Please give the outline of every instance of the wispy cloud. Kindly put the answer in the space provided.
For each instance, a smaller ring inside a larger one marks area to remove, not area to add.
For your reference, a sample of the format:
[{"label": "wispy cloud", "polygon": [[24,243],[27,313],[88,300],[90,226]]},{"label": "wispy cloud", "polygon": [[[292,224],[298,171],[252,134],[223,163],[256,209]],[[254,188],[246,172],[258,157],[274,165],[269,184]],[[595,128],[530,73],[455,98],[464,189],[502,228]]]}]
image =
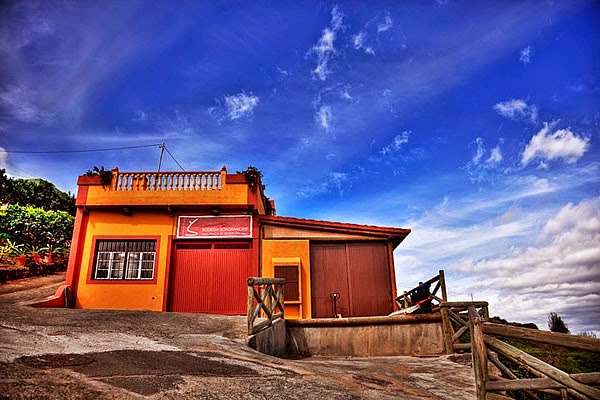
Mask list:
[{"label": "wispy cloud", "polygon": [[307,198],[315,197],[315,196],[327,193],[333,192],[337,193],[340,197],[343,196],[345,191],[351,189],[351,177],[348,173],[342,172],[335,172],[335,171],[328,174],[325,180],[319,184],[312,183],[299,189],[297,193],[300,197]]},{"label": "wispy cloud", "polygon": [[330,26],[324,29],[318,42],[310,49],[308,54],[315,54],[317,58],[317,63],[312,72],[314,78],[315,76],[322,81],[326,80],[328,76],[331,72],[329,68],[329,64],[331,60],[336,53],[334,42],[338,31],[343,28],[343,18],[344,14],[339,10],[337,6],[334,6],[331,12],[331,17]]},{"label": "wispy cloud", "polygon": [[251,92],[248,96],[245,92],[241,92],[236,95],[225,96],[225,103],[227,108],[227,112],[231,120],[239,119],[239,118],[247,116],[251,116],[254,108],[258,105],[259,101],[259,96],[254,96]]},{"label": "wispy cloud", "polygon": [[551,132],[553,128],[554,124],[544,123],[544,127],[536,134],[532,137],[524,150],[522,154],[521,161],[522,165],[527,166],[533,159],[538,159],[542,162],[561,159],[565,162],[571,164],[580,159],[589,148],[589,138],[575,133],[568,129],[561,129]]},{"label": "wispy cloud", "polygon": [[134,114],[135,114],[134,118],[132,119],[136,122],[143,122],[148,120],[148,116],[147,113],[141,110],[136,110]]},{"label": "wispy cloud", "polygon": [[471,182],[476,183],[481,183],[489,181],[493,179],[503,158],[501,147],[502,140],[491,150],[486,158],[487,149],[485,148],[484,139],[481,137],[477,137],[474,142],[475,148],[472,158],[466,165],[465,168],[469,175]]},{"label": "wispy cloud", "polygon": [[520,55],[519,60],[524,64],[528,64],[531,62],[532,52],[531,46],[527,46],[520,51]]},{"label": "wispy cloud", "polygon": [[260,100],[259,96],[255,96],[251,93],[247,94],[243,91],[234,95],[226,95],[221,98],[215,99],[216,105],[208,108],[208,112],[220,123],[226,118],[232,121],[245,117],[247,118],[252,117],[254,108],[258,106]]},{"label": "wispy cloud", "polygon": [[533,105],[528,105],[524,100],[518,99],[512,99],[507,101],[498,103],[493,107],[496,112],[501,115],[507,118],[515,120],[522,119],[529,119],[532,123],[536,123],[538,118],[538,110],[537,106]]},{"label": "wispy cloud", "polygon": [[5,170],[9,168],[8,159],[8,154],[4,148],[2,147],[0,147],[0,169],[5,169]]},{"label": "wispy cloud", "polygon": [[319,105],[315,113],[315,119],[320,126],[326,131],[328,132],[331,128],[333,120],[333,113],[331,107],[327,105]]},{"label": "wispy cloud", "polygon": [[384,21],[378,24],[377,27],[377,31],[378,33],[387,31],[393,27],[393,22],[389,12],[386,12],[384,19]]},{"label": "wispy cloud", "polygon": [[12,117],[21,122],[28,123],[38,123],[47,124],[52,120],[53,115],[39,106],[36,101],[36,94],[21,85],[11,85],[5,90],[0,93],[0,104],[4,106]]},{"label": "wispy cloud", "polygon": [[399,151],[404,144],[408,143],[411,132],[412,131],[406,130],[400,134],[395,136],[392,142],[380,149],[379,154],[382,156],[386,156],[394,153]]},{"label": "wispy cloud", "polygon": [[363,30],[361,32],[353,36],[353,45],[356,50],[362,50],[366,53],[368,54],[375,55],[375,51],[374,50],[371,46],[365,45],[366,34]]}]

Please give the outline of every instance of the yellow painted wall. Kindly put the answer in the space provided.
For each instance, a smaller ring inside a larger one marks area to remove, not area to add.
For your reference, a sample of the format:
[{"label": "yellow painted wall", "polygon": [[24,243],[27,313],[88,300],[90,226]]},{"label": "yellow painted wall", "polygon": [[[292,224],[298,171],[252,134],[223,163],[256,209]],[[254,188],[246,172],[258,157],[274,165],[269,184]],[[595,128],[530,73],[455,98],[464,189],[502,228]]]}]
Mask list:
[{"label": "yellow painted wall", "polygon": [[307,318],[311,318],[311,302],[310,279],[310,248],[308,240],[262,240],[262,254],[261,261],[262,271],[261,275],[264,277],[274,277],[274,264],[273,259],[300,258],[301,299],[301,304],[285,304],[285,317],[290,319]]},{"label": "yellow painted wall", "polygon": [[[89,215],[89,220],[85,238],[77,291],[76,308],[130,309],[141,309],[159,311],[163,310],[163,300],[166,275],[167,256],[169,251],[169,235],[174,235],[176,228],[176,218],[170,217],[165,213],[135,212],[130,216],[126,216],[117,211],[106,211],[92,210]],[[93,266],[93,236],[120,237],[129,237],[133,239],[137,237],[160,236],[155,272],[156,276],[156,283],[150,283],[142,281],[129,281],[122,283],[112,280],[88,282]]]}]

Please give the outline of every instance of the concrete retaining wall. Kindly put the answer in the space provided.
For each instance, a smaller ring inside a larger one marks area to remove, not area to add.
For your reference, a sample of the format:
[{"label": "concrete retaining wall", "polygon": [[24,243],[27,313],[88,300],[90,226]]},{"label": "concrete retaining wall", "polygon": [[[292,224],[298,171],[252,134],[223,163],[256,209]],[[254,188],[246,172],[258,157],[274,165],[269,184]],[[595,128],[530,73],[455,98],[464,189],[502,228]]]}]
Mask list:
[{"label": "concrete retaining wall", "polygon": [[260,352],[278,357],[282,357],[286,355],[286,320],[280,318],[267,328],[253,335],[248,338],[248,345],[252,348]]},{"label": "concrete retaining wall", "polygon": [[384,356],[399,355],[422,356],[435,356],[444,354],[444,345],[440,314],[426,314],[422,315],[408,315],[393,317],[378,317],[302,320],[287,320],[287,356],[308,356],[312,355],[333,356]]}]

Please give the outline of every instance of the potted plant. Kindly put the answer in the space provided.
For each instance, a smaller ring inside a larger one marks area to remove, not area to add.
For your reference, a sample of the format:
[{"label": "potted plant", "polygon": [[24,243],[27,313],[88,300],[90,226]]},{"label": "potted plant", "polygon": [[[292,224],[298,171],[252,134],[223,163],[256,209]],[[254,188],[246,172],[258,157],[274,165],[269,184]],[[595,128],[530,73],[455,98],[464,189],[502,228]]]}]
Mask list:
[{"label": "potted plant", "polygon": [[105,170],[104,165],[100,168],[94,166],[92,170],[88,170],[85,174],[78,179],[78,184],[97,184],[108,185],[111,183],[113,174],[111,170]]},{"label": "potted plant", "polygon": [[257,186],[257,185],[261,183],[262,174],[260,170],[257,168],[253,166],[249,166],[244,172],[237,171],[238,174],[243,174],[251,190],[254,190]]}]

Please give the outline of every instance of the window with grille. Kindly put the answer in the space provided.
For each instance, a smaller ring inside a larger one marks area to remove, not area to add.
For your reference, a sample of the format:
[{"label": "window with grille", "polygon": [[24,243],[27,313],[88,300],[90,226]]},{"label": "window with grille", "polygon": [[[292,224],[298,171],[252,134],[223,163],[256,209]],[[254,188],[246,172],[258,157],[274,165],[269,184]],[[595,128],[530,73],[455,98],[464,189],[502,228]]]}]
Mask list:
[{"label": "window with grille", "polygon": [[156,252],[156,240],[98,240],[96,244],[96,259],[93,279],[100,280],[152,280],[154,276]]}]

